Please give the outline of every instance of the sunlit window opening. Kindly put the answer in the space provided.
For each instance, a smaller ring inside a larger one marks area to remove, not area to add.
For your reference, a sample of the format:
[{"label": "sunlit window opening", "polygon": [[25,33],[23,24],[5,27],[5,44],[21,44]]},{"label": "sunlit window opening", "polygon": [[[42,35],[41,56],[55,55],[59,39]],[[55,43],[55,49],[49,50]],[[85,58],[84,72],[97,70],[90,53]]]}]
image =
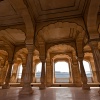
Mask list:
[{"label": "sunlit window opening", "polygon": [[87,77],[88,83],[92,83],[92,75],[90,63],[84,60],[83,63],[85,71]]},{"label": "sunlit window opening", "polygon": [[21,82],[21,80],[22,72],[23,68],[21,63],[18,67],[17,74],[17,82]]},{"label": "sunlit window opening", "polygon": [[67,62],[63,61],[58,61],[60,62],[56,62],[55,65],[54,72],[55,76],[54,81],[56,83],[68,83],[69,81],[70,76],[69,71],[69,66]]},{"label": "sunlit window opening", "polygon": [[11,73],[11,77],[13,72],[14,67],[13,66],[15,65],[12,65]]},{"label": "sunlit window opening", "polygon": [[35,75],[36,79],[36,83],[40,83],[41,72],[42,64],[41,62],[37,64],[36,67],[36,71]]}]

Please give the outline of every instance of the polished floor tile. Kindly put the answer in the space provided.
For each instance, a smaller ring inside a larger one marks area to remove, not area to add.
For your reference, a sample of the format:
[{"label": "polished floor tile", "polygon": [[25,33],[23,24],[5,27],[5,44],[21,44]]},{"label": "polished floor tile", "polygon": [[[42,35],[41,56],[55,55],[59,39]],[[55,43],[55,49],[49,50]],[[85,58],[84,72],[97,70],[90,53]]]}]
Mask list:
[{"label": "polished floor tile", "polygon": [[98,93],[99,88],[91,88],[91,90],[82,90],[81,88],[71,87],[66,88],[68,87],[64,87],[58,88],[59,87],[53,88],[55,87],[49,88],[44,89],[46,90],[39,90],[39,88],[33,88],[34,92],[32,95],[20,95],[18,94],[21,89],[22,88],[12,87],[9,89],[1,89],[0,87],[0,100],[100,100],[100,95]]}]

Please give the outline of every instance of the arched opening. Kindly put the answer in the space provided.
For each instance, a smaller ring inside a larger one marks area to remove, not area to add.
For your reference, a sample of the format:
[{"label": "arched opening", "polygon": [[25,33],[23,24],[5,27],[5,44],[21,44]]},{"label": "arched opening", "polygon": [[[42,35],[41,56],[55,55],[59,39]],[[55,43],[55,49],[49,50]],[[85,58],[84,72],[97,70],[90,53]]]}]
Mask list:
[{"label": "arched opening", "polygon": [[83,59],[83,63],[85,71],[87,77],[87,81],[88,83],[92,83],[93,82],[92,75],[93,77],[92,73],[91,66],[89,62],[84,60]]},{"label": "arched opening", "polygon": [[69,66],[68,62],[64,61],[59,61],[55,63],[54,72],[54,83],[69,83],[70,74],[69,71]]},{"label": "arched opening", "polygon": [[36,69],[35,73],[36,83],[40,83],[41,72],[42,64],[41,62],[36,65]]},{"label": "arched opening", "polygon": [[23,68],[21,63],[18,67],[17,74],[17,82],[21,82],[21,80],[22,72]]},{"label": "arched opening", "polygon": [[11,76],[12,76],[14,68],[14,63],[12,66],[11,72]]}]

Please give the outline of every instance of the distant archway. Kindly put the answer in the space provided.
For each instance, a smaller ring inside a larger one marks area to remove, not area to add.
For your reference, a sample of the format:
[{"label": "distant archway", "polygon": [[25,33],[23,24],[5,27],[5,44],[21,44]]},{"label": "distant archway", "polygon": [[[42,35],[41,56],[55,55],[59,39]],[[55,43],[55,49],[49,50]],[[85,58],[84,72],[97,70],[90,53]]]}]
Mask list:
[{"label": "distant archway", "polygon": [[56,62],[54,66],[55,66],[54,69],[54,75],[55,79],[54,77],[54,83],[69,83],[70,74],[69,69],[70,71],[68,62],[64,61],[59,61],[57,62]]},{"label": "distant archway", "polygon": [[40,83],[41,73],[42,63],[41,62],[36,65],[36,69],[35,73],[36,83]]},{"label": "distant archway", "polygon": [[21,82],[21,80],[22,72],[23,68],[21,63],[18,67],[17,74],[17,82]]}]

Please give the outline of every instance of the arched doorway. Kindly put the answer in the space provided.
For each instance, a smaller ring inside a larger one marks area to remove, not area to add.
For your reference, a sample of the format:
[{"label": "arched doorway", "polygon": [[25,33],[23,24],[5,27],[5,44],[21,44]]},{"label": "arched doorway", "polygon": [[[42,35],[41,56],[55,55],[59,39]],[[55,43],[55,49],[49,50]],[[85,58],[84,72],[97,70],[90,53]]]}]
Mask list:
[{"label": "arched doorway", "polygon": [[54,83],[69,83],[70,74],[69,71],[69,66],[68,62],[64,61],[59,61],[55,63],[54,72]]},{"label": "arched doorway", "polygon": [[42,64],[41,62],[36,65],[36,69],[35,73],[36,83],[40,83],[41,72]]},{"label": "arched doorway", "polygon": [[22,81],[21,80],[22,72],[23,68],[21,63],[18,67],[17,74],[17,81],[18,83]]}]

